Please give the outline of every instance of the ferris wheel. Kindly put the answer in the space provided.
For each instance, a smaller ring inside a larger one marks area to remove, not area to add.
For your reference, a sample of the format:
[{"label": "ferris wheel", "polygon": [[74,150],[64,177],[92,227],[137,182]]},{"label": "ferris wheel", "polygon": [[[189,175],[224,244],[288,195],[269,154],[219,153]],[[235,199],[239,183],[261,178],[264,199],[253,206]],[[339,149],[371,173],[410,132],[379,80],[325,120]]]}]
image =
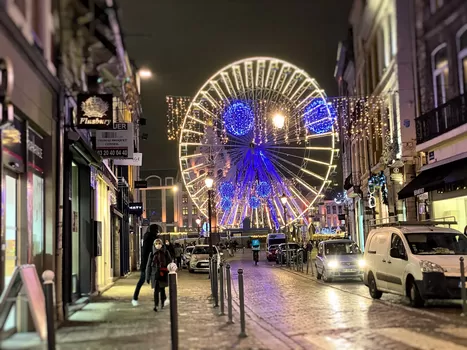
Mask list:
[{"label": "ferris wheel", "polygon": [[245,218],[249,218],[253,227],[267,227],[275,229],[299,221],[308,226],[308,209],[317,204],[323,192],[331,182],[329,178],[335,169],[333,163],[336,153],[335,144],[337,136],[335,129],[336,113],[333,106],[327,102],[325,93],[305,71],[285,61],[267,57],[254,57],[235,62],[223,68],[206,81],[190,103],[183,121],[179,141],[179,158],[182,177],[188,193],[202,214],[207,217],[208,191],[204,181],[209,175],[215,182],[213,201],[216,207],[218,227],[241,227]]}]

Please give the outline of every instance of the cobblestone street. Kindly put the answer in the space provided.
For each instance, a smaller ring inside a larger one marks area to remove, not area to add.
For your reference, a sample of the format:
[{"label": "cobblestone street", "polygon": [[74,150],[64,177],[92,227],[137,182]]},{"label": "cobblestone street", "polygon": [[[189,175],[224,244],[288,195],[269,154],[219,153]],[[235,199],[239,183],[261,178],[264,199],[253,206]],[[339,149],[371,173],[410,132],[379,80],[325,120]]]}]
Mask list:
[{"label": "cobblestone street", "polygon": [[232,261],[233,279],[237,278],[237,268],[244,268],[246,305],[250,321],[276,334],[291,348],[316,349],[375,349],[376,344],[380,349],[433,349],[437,348],[456,349],[467,349],[467,322],[460,316],[461,310],[459,306],[445,303],[431,305],[425,309],[411,309],[400,297],[384,295],[381,301],[372,300],[368,294],[367,287],[360,282],[323,283],[305,274],[280,267],[274,263],[267,263],[263,255],[258,266],[254,266],[250,252],[238,254]]}]

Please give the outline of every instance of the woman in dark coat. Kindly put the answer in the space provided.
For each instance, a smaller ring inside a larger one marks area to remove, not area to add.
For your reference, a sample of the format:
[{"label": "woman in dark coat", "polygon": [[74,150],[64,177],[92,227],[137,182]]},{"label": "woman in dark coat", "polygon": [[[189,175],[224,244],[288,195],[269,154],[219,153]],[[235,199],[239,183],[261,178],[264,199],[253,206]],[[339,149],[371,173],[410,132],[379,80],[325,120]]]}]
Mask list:
[{"label": "woman in dark coat", "polygon": [[147,283],[151,282],[151,285],[154,290],[154,302],[155,304],[154,311],[157,312],[157,308],[159,304],[159,293],[160,295],[161,307],[163,309],[166,298],[165,288],[168,286],[168,271],[167,267],[172,261],[171,255],[163,245],[161,239],[156,239],[154,242],[153,249],[147,262],[146,271],[146,279]]}]

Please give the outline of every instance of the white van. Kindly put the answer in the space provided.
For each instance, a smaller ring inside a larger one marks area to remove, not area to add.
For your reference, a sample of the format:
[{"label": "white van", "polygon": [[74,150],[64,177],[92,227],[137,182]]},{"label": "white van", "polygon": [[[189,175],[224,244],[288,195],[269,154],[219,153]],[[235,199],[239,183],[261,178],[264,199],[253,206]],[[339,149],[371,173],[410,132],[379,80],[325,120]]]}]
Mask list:
[{"label": "white van", "polygon": [[402,222],[396,224],[386,225],[371,230],[368,237],[364,257],[364,283],[368,286],[371,297],[378,300],[384,292],[407,296],[414,307],[422,307],[427,299],[459,299],[461,295],[460,270],[460,257],[467,256],[467,237],[459,231],[449,228],[437,227],[437,225],[455,224],[455,221],[429,221],[412,223]]},{"label": "white van", "polygon": [[268,234],[267,237],[266,241],[267,249],[268,250],[271,245],[279,245],[283,243],[286,243],[286,235],[282,233],[275,233],[271,234]]}]

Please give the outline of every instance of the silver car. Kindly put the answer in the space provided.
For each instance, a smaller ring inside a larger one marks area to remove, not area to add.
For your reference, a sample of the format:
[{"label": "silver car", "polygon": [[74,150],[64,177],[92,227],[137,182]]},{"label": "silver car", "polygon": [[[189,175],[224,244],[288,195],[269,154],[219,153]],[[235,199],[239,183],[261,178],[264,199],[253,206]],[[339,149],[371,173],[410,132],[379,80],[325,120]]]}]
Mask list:
[{"label": "silver car", "polygon": [[184,269],[189,267],[190,257],[191,259],[191,254],[194,248],[194,246],[190,246],[186,247],[184,252],[182,256],[182,266]]},{"label": "silver car", "polygon": [[315,261],[315,265],[317,272],[317,278],[329,283],[334,279],[355,279],[357,278],[363,281],[364,264],[363,255],[355,242],[347,239],[339,239],[337,240],[330,240],[322,242],[318,246],[318,253]]},{"label": "silver car", "polygon": [[[205,272],[209,272],[209,255],[210,251],[209,249],[209,245],[196,245],[193,250],[191,254],[189,266],[189,271],[191,273],[200,271]],[[219,268],[223,253],[220,253],[218,247],[213,245],[213,255],[216,255],[218,268]]]}]

